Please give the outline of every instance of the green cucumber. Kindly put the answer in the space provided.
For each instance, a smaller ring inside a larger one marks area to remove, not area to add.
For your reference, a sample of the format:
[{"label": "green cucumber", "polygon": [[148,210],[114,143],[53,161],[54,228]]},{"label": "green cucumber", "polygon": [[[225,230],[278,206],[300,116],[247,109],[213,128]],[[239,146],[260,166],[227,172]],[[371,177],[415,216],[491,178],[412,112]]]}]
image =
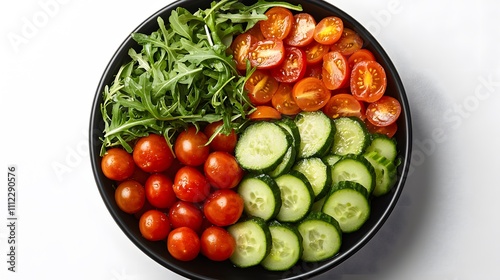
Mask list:
[{"label": "green cucumber", "polygon": [[366,152],[367,153],[374,151],[376,152],[390,161],[394,161],[396,159],[397,153],[396,140],[393,139],[384,134],[373,134],[371,144],[367,147]]},{"label": "green cucumber", "polygon": [[306,218],[299,223],[297,227],[303,239],[303,253],[301,259],[306,262],[316,262],[325,260],[332,257],[337,254],[342,243],[342,234],[339,224],[333,217],[321,212],[311,212]]},{"label": "green cucumber", "polygon": [[329,154],[322,158],[322,159],[325,164],[329,166],[332,166],[339,161],[342,157],[342,156],[334,154]]},{"label": "green cucumber", "polygon": [[258,265],[270,252],[272,244],[272,237],[268,226],[263,219],[256,217],[252,217],[247,220],[239,222],[228,227],[228,231],[233,237],[236,243],[235,250],[229,259],[235,266],[243,268]]},{"label": "green cucumber", "polygon": [[319,158],[313,157],[300,160],[294,165],[293,169],[303,174],[307,178],[310,183],[314,193],[315,197],[315,201],[319,200],[326,195],[331,184],[331,172],[326,164]]},{"label": "green cucumber", "polygon": [[358,118],[354,117],[341,117],[334,120],[336,131],[334,137],[334,141],[331,152],[334,154],[340,155],[342,156],[350,154],[362,154],[369,145],[371,140],[370,135],[367,129],[365,124]]},{"label": "green cucumber", "polygon": [[288,148],[288,149],[286,153],[281,162],[274,170],[269,172],[268,174],[272,177],[274,178],[289,172],[295,163],[297,151],[297,150],[293,145]]},{"label": "green cucumber", "polygon": [[353,181],[359,183],[364,187],[370,195],[375,187],[375,171],[373,167],[369,161],[360,155],[347,155],[340,160],[331,168],[332,178],[332,185],[333,185],[341,181]]},{"label": "green cucumber", "polygon": [[247,215],[252,216],[259,217],[267,221],[268,220],[274,217],[278,214],[281,207],[281,196],[279,187],[269,175],[261,174],[259,175],[249,175],[242,179],[237,189],[238,194],[243,198],[244,204],[244,211]]},{"label": "green cucumber", "polygon": [[292,170],[291,172],[280,176],[274,179],[280,189],[282,204],[279,213],[277,214],[276,219],[281,222],[295,222],[305,217],[311,208],[314,200],[314,193],[310,184],[306,177],[301,173]]},{"label": "green cucumber", "polygon": [[293,143],[292,141],[293,146],[297,148],[297,151],[301,141],[299,130],[294,120],[288,117],[283,117],[283,118],[275,123],[279,125],[289,132],[293,139]]},{"label": "green cucumber", "polygon": [[313,112],[302,112],[297,115],[295,122],[298,128],[301,140],[298,155],[299,158],[304,158],[316,156],[319,157],[324,156],[330,149],[333,143],[333,138],[336,130],[332,120],[321,111],[317,111]]},{"label": "green cucumber", "polygon": [[389,160],[383,156],[374,151],[365,154],[364,157],[371,163],[374,168],[375,172],[375,180],[376,184],[372,194],[377,197],[385,194],[389,192],[392,187],[395,183],[397,178],[397,172],[396,167],[393,162]]},{"label": "green cucumber", "polygon": [[296,228],[290,225],[284,224],[274,221],[269,224],[272,240],[272,247],[268,256],[260,263],[265,269],[273,271],[284,271],[289,269],[299,261],[303,251],[302,242],[302,237]]}]

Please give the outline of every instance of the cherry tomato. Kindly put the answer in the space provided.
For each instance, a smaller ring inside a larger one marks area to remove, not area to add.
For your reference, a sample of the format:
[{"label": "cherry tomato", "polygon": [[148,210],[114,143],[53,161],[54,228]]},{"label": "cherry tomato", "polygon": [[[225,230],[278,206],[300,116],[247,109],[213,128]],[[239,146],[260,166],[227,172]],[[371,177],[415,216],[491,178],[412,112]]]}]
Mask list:
[{"label": "cherry tomato", "polygon": [[367,120],[365,120],[365,123],[369,132],[374,134],[376,133],[380,134],[384,134],[391,138],[396,134],[398,127],[396,122],[393,123],[387,126],[376,126]]},{"label": "cherry tomato", "polygon": [[302,111],[316,111],[324,107],[330,98],[331,94],[329,90],[325,87],[322,81],[316,78],[312,77],[307,77],[297,82],[294,86],[292,90],[293,97],[296,103]]},{"label": "cherry tomato", "polygon": [[259,69],[268,69],[277,66],[281,64],[284,58],[284,45],[282,40],[276,39],[271,38],[256,42],[251,47],[249,53],[249,59],[252,67],[256,67]]},{"label": "cherry tomato", "polygon": [[[224,151],[233,154],[237,141],[237,135],[233,128],[229,134],[225,134],[219,131],[212,140],[210,144],[210,148],[216,151]],[[205,135],[210,138],[214,135],[223,124],[223,121],[219,121],[217,122],[211,123],[206,126],[204,130]]]},{"label": "cherry tomato", "polygon": [[386,89],[387,82],[384,68],[376,61],[360,61],[354,65],[352,70],[351,75],[350,85],[353,96],[358,100],[365,101],[370,103],[380,99],[383,95]]},{"label": "cherry tomato", "polygon": [[314,40],[313,36],[316,25],[316,21],[310,14],[306,13],[299,13],[294,16],[294,20],[292,24],[290,32],[284,40],[286,44],[291,46],[302,47],[307,45]]},{"label": "cherry tomato", "polygon": [[230,48],[233,53],[233,57],[236,62],[236,66],[238,70],[246,70],[246,64],[248,59],[248,55],[250,48],[257,40],[254,36],[249,33],[242,33],[235,38],[232,43]]},{"label": "cherry tomato", "polygon": [[144,205],[146,200],[144,188],[141,184],[135,181],[131,180],[127,180],[119,184],[115,191],[115,200],[119,208],[123,211],[129,214],[133,214],[140,211]]},{"label": "cherry tomato", "polygon": [[277,89],[279,84],[277,80],[270,76],[268,72],[264,70],[260,70],[256,69],[252,74],[247,81],[244,86],[248,93],[249,98],[253,105],[260,105],[268,103],[272,98]]},{"label": "cherry tomato", "polygon": [[345,56],[350,56],[356,51],[362,48],[363,46],[363,40],[356,32],[351,29],[347,28],[344,27],[342,34],[340,38],[337,42],[332,45],[330,51],[337,51],[341,53],[341,54]]},{"label": "cherry tomato", "polygon": [[323,60],[323,56],[327,54],[329,51],[330,47],[327,45],[322,44],[315,41],[312,42],[312,43],[306,46],[304,50],[306,54],[306,59],[308,64],[315,64],[320,62]]},{"label": "cherry tomato", "polygon": [[360,49],[349,56],[348,61],[349,68],[352,69],[357,62],[364,61],[374,61],[376,60],[372,52],[366,49]]},{"label": "cherry tomato", "polygon": [[255,110],[249,115],[248,116],[249,119],[254,120],[266,120],[281,119],[281,115],[279,111],[278,111],[274,108],[270,106],[264,105],[260,105],[262,106],[257,106]]},{"label": "cherry tomato", "polygon": [[156,241],[166,239],[170,231],[170,224],[168,218],[166,214],[158,210],[153,209],[146,212],[140,217],[139,224],[139,228],[142,235],[145,239],[152,241]]},{"label": "cherry tomato", "polygon": [[236,223],[241,216],[244,206],[244,202],[237,192],[230,189],[219,189],[212,193],[206,200],[204,204],[203,210],[206,218],[214,225],[219,226],[228,226]]},{"label": "cherry tomato", "polygon": [[186,165],[193,166],[197,166],[202,165],[208,156],[209,152],[209,146],[205,144],[208,142],[208,138],[202,131],[198,131],[194,126],[190,126],[187,130],[182,131],[178,136],[174,144],[174,151],[177,158],[180,162]]},{"label": "cherry tomato", "polygon": [[255,37],[257,41],[264,40],[265,38],[260,28],[260,24],[257,24],[245,32],[246,33],[251,35]]},{"label": "cherry tomato", "polygon": [[367,106],[366,115],[368,121],[377,126],[387,126],[393,124],[398,118],[401,112],[401,106],[398,100],[392,97],[388,96],[382,96],[381,98]]},{"label": "cherry tomato", "polygon": [[293,115],[297,114],[301,112],[301,110],[298,106],[293,98],[292,91],[293,85],[286,83],[281,83],[277,91],[272,99],[272,104],[275,109],[280,113],[286,115]]},{"label": "cherry tomato", "polygon": [[118,181],[122,181],[132,176],[136,168],[135,163],[131,154],[124,150],[120,148],[110,148],[106,153],[101,160],[101,168],[104,175],[108,178],[112,180]]},{"label": "cherry tomato", "polygon": [[194,203],[203,201],[210,193],[210,185],[204,175],[197,169],[193,167],[188,166],[184,166],[179,169],[175,176],[174,181],[173,189],[178,199],[185,201]]},{"label": "cherry tomato", "polygon": [[213,226],[204,230],[200,238],[201,249],[201,253],[209,259],[215,261],[223,261],[228,259],[232,255],[235,250],[236,244],[234,237],[225,229],[217,226]]},{"label": "cherry tomato", "polygon": [[272,38],[282,40],[287,37],[290,32],[294,20],[293,15],[291,11],[285,8],[281,7],[273,7],[268,10],[265,14],[268,18],[259,22],[261,31],[265,38],[269,39]]},{"label": "cherry tomato", "polygon": [[207,179],[212,186],[216,188],[222,189],[233,188],[237,186],[243,177],[244,173],[236,160],[234,156],[226,152],[215,151],[210,154],[207,159],[204,165],[204,173]]},{"label": "cherry tomato", "polygon": [[316,26],[314,33],[314,39],[318,42],[327,45],[333,44],[339,40],[342,34],[344,27],[343,22],[340,18],[333,16],[329,16],[331,17],[326,17],[321,20]]},{"label": "cherry tomato", "polygon": [[159,135],[154,134],[150,134],[150,135],[140,138],[137,142],[134,148],[133,154],[133,158],[137,166],[138,166],[145,171],[150,173],[157,172],[162,172],[170,167],[174,159],[172,152],[164,137]]},{"label": "cherry tomato", "polygon": [[305,52],[301,49],[296,47],[286,47],[285,50],[285,58],[283,62],[277,67],[271,69],[271,76],[279,82],[286,83],[293,83],[300,79],[304,76],[306,69],[306,56]]},{"label": "cherry tomato", "polygon": [[330,52],[324,56],[323,59],[322,77],[325,85],[329,90],[333,90],[341,88],[347,85],[349,81],[350,75],[350,70],[347,63],[347,59],[339,52]]},{"label": "cherry tomato", "polygon": [[190,228],[186,227],[181,227],[172,230],[169,234],[167,240],[167,248],[169,252],[175,259],[183,261],[190,261],[196,258],[200,251],[200,240],[196,232]]},{"label": "cherry tomato", "polygon": [[345,117],[349,117],[353,116],[361,119],[365,119],[365,113],[364,106],[356,99],[349,93],[340,93],[331,96],[331,97],[323,109],[323,112],[327,115],[332,118]]},{"label": "cherry tomato", "polygon": [[187,227],[192,229],[197,232],[200,232],[203,221],[203,216],[202,212],[198,207],[193,204],[189,202],[182,201],[178,201],[171,206],[170,210],[169,208],[169,213],[168,217],[170,221],[172,228]]},{"label": "cherry tomato", "polygon": [[169,208],[178,200],[173,190],[173,183],[171,179],[165,175],[160,173],[152,174],[147,180],[144,186],[145,190],[146,198],[151,205],[158,208]]}]

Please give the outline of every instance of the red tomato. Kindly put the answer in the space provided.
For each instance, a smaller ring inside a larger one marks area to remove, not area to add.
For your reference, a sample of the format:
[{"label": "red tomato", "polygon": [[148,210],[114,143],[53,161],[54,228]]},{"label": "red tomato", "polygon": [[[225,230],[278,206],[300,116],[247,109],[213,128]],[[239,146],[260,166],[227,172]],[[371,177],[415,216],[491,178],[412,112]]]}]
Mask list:
[{"label": "red tomato", "polygon": [[131,180],[127,180],[119,184],[115,191],[115,200],[119,208],[123,211],[127,213],[132,214],[136,213],[140,211],[144,205],[146,200],[144,188],[141,184],[135,181]]},{"label": "red tomato", "polygon": [[290,32],[284,41],[287,45],[299,47],[306,46],[314,40],[313,36],[316,25],[316,21],[310,14],[306,13],[299,13],[294,16],[294,20],[292,24]]},{"label": "red tomato", "polygon": [[241,216],[243,211],[244,206],[244,202],[237,192],[230,189],[220,189],[212,193],[206,200],[204,204],[203,210],[206,218],[214,225],[219,226],[228,226],[236,223]]},{"label": "red tomato", "polygon": [[172,230],[169,234],[167,240],[167,248],[169,252],[175,259],[183,261],[190,261],[196,258],[200,251],[200,240],[196,232],[190,228],[186,227],[181,227]]},{"label": "red tomato", "polygon": [[281,7],[273,7],[268,10],[265,14],[268,18],[259,22],[261,31],[265,38],[270,39],[270,38],[282,40],[287,37],[290,32],[294,20],[293,15],[291,11],[285,8]]},{"label": "red tomato", "polygon": [[142,235],[145,239],[152,241],[157,241],[165,239],[168,235],[170,231],[170,224],[166,214],[158,210],[153,209],[146,212],[140,217],[139,224],[139,228]]},{"label": "red tomato", "polygon": [[135,145],[133,153],[133,158],[137,166],[147,172],[162,172],[170,167],[174,159],[172,152],[164,137],[159,135],[154,134],[150,134],[150,135],[140,138]]},{"label": "red tomato", "polygon": [[294,86],[292,90],[293,97],[296,103],[302,111],[316,111],[324,107],[330,98],[331,94],[329,90],[325,87],[322,81],[316,78],[312,77],[307,77],[297,82]]},{"label": "red tomato", "polygon": [[202,165],[208,156],[209,152],[209,146],[205,144],[208,142],[208,138],[202,131],[198,131],[194,126],[190,126],[187,130],[182,131],[178,136],[174,144],[174,151],[177,158],[180,162],[186,165],[193,166],[197,166]]},{"label": "red tomato", "polygon": [[333,90],[341,88],[347,85],[349,80],[350,74],[350,70],[347,63],[347,59],[339,52],[330,52],[324,56],[323,59],[322,77],[325,85],[329,90]]},{"label": "red tomato", "polygon": [[169,209],[169,213],[168,217],[170,221],[172,228],[187,227],[192,229],[197,232],[200,232],[201,227],[203,223],[203,216],[202,212],[198,207],[193,204],[189,202],[182,201],[178,201]]},{"label": "red tomato", "polygon": [[215,151],[210,154],[207,159],[204,165],[204,172],[209,182],[213,187],[222,189],[233,188],[237,186],[243,177],[244,173],[236,160],[234,156],[226,152]]},{"label": "red tomato", "polygon": [[304,76],[306,68],[306,56],[305,52],[301,49],[296,47],[286,47],[285,50],[285,58],[283,62],[277,67],[271,69],[271,76],[279,82],[286,83],[293,83],[300,79]]},{"label": "red tomato", "polygon": [[372,52],[366,49],[360,49],[349,56],[348,61],[349,68],[352,69],[357,62],[364,61],[374,61],[376,60]]},{"label": "red tomato", "polygon": [[384,68],[376,61],[360,61],[354,65],[351,74],[351,78],[350,83],[351,91],[354,97],[359,100],[368,102],[370,103],[380,99],[383,95],[386,89],[387,82]]},{"label": "red tomato", "polygon": [[251,102],[255,105],[260,105],[268,103],[272,98],[277,89],[279,84],[277,80],[270,76],[268,72],[264,70],[255,70],[246,82],[244,88],[248,91],[248,95]]},{"label": "red tomato", "polygon": [[279,111],[278,111],[274,108],[270,106],[264,105],[260,105],[262,106],[257,106],[255,111],[254,111],[249,115],[248,116],[249,119],[254,120],[266,120],[281,119],[281,115]]},{"label": "red tomato", "polygon": [[175,176],[174,181],[173,189],[178,199],[189,202],[197,203],[202,201],[209,195],[210,191],[210,185],[204,175],[197,169],[193,167],[188,166],[184,166],[179,169]]},{"label": "red tomato", "polygon": [[237,135],[233,129],[229,134],[225,134],[217,131],[223,125],[223,121],[219,121],[217,122],[211,123],[206,126],[204,130],[205,135],[210,138],[216,133],[218,133],[213,138],[210,144],[210,148],[216,151],[224,151],[233,154],[237,141]]},{"label": "red tomato", "polygon": [[312,42],[312,43],[305,47],[304,51],[305,51],[306,55],[306,59],[308,64],[315,64],[320,62],[323,60],[323,56],[327,54],[329,51],[330,47],[327,45],[322,44],[315,41]]},{"label": "red tomato", "polygon": [[232,51],[234,60],[236,61],[236,66],[238,70],[246,70],[246,64],[248,59],[248,55],[250,48],[257,40],[254,36],[248,33],[242,33],[235,38],[232,43],[230,47]]},{"label": "red tomato", "polygon": [[201,249],[201,253],[209,259],[215,261],[223,261],[228,259],[233,253],[236,247],[236,243],[234,237],[225,229],[217,226],[213,226],[206,229],[202,234],[200,238]]},{"label": "red tomato", "polygon": [[340,93],[338,94],[332,95],[330,99],[327,103],[323,108],[323,112],[327,115],[332,118],[345,117],[349,117],[353,116],[361,119],[365,118],[364,114],[365,114],[364,106],[356,99],[352,95],[348,93]]},{"label": "red tomato", "polygon": [[259,69],[268,69],[277,66],[281,64],[284,58],[284,45],[282,40],[276,39],[271,38],[256,42],[251,47],[249,53],[249,59],[252,67],[256,67]]},{"label": "red tomato", "polygon": [[101,168],[103,172],[106,177],[112,180],[118,181],[122,181],[132,176],[136,168],[135,163],[131,154],[124,150],[120,148],[110,148],[106,153],[101,160]]},{"label": "red tomato", "polygon": [[149,203],[153,206],[159,208],[169,208],[178,200],[173,190],[173,184],[172,180],[165,175],[160,173],[156,174],[152,174],[147,180],[144,186],[145,190],[146,197]]},{"label": "red tomato", "polygon": [[392,97],[388,96],[382,96],[381,98],[367,106],[366,114],[367,120],[376,126],[387,126],[395,123],[399,116],[401,112],[401,106],[398,100]]},{"label": "red tomato", "polygon": [[363,40],[356,32],[351,29],[347,28],[344,28],[341,36],[339,40],[331,46],[331,51],[337,51],[341,53],[341,54],[345,56],[350,56],[356,51],[362,48],[363,46]]},{"label": "red tomato", "polygon": [[387,126],[376,126],[367,120],[365,120],[365,123],[369,132],[374,134],[376,133],[380,134],[384,134],[391,138],[396,134],[398,127],[396,122],[393,123]]},{"label": "red tomato", "polygon": [[314,33],[314,39],[318,42],[327,45],[333,44],[339,40],[342,34],[344,27],[343,22],[340,18],[333,16],[329,16],[331,17],[326,17],[321,20],[316,26]]},{"label": "red tomato", "polygon": [[301,110],[298,106],[293,98],[292,91],[293,85],[286,83],[281,83],[277,91],[272,99],[272,104],[275,109],[280,113],[286,115],[293,115],[297,114],[301,112]]}]

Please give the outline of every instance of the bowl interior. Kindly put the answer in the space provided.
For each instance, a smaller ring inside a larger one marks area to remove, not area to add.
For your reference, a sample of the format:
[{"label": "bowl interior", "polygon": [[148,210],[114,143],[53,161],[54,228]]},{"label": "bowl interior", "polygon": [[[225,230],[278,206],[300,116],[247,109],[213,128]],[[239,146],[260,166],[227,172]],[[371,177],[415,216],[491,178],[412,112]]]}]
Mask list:
[{"label": "bowl interior", "polygon": [[[104,126],[100,109],[104,87],[112,82],[114,75],[122,64],[129,60],[127,53],[129,49],[138,45],[128,36],[111,59],[102,76],[97,89],[91,113],[90,128],[90,148],[91,162],[98,189],[107,208],[118,225],[133,243],[154,260],[165,267],[179,274],[192,279],[282,279],[286,278],[295,279],[313,276],[326,271],[341,263],[367,243],[381,227],[393,209],[401,193],[409,167],[411,148],[411,131],[410,110],[403,85],[397,72],[389,57],[378,42],[363,26],[350,16],[332,5],[321,0],[305,1],[291,0],[287,2],[302,5],[303,10],[313,15],[317,20],[330,15],[338,16],[343,19],[344,25],[358,32],[364,40],[364,47],[373,52],[378,62],[382,64],[386,70],[388,84],[386,94],[394,97],[399,100],[402,106],[402,113],[398,121],[398,131],[396,137],[402,162],[398,169],[398,177],[396,185],[392,188],[391,192],[381,197],[372,199],[372,205],[371,216],[361,229],[353,233],[343,235],[343,242],[339,253],[333,258],[326,261],[315,263],[306,263],[300,262],[287,272],[272,272],[265,270],[259,266],[243,269],[234,267],[229,261],[223,262],[213,262],[201,256],[191,262],[185,262],[177,261],[168,254],[165,243],[161,242],[150,242],[141,237],[137,224],[137,220],[134,216],[122,212],[117,206],[114,200],[114,190],[116,186],[104,176],[101,170],[99,153],[101,145],[100,139]],[[200,8],[208,8],[210,1],[194,1],[183,0],[172,3],[154,14],[137,27],[134,31],[147,34],[157,30],[156,18],[161,15],[165,20],[176,7],[183,7],[193,12]],[[242,1],[248,4],[253,1]]]}]

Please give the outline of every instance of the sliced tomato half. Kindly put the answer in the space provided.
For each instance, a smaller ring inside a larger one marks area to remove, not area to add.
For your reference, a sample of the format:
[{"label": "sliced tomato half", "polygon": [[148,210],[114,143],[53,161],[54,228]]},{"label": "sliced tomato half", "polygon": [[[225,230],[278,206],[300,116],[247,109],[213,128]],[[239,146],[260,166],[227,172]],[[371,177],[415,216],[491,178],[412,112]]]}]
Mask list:
[{"label": "sliced tomato half", "polygon": [[248,92],[249,100],[255,105],[260,105],[268,103],[272,98],[278,88],[279,84],[266,70],[259,70],[257,69],[249,78],[245,84],[245,88]]},{"label": "sliced tomato half", "polygon": [[356,51],[362,48],[364,43],[362,38],[353,30],[348,28],[344,28],[341,36],[339,40],[331,46],[331,51],[337,51],[344,55],[345,56],[350,56]]},{"label": "sliced tomato half", "polygon": [[295,101],[301,110],[306,111],[316,111],[324,107],[330,98],[331,96],[331,92],[324,85],[322,81],[317,78],[313,77],[308,77],[302,79],[295,84],[292,90],[292,94]]},{"label": "sliced tomato half", "polygon": [[246,64],[248,60],[248,56],[251,46],[258,40],[254,36],[249,33],[244,33],[237,36],[233,41],[230,48],[232,50],[234,61],[235,59],[237,70],[246,70]]},{"label": "sliced tomato half", "polygon": [[354,65],[351,74],[350,83],[351,91],[354,97],[359,100],[364,101],[371,103],[376,101],[381,98],[384,94],[386,89],[387,83],[386,74],[384,68],[378,62],[374,61],[360,61]]},{"label": "sliced tomato half", "polygon": [[310,14],[306,13],[301,13],[294,15],[294,20],[289,34],[284,40],[285,44],[292,46],[300,47],[305,46],[312,42],[315,39],[313,38],[316,25],[316,21]]},{"label": "sliced tomato half", "polygon": [[342,19],[334,16],[330,16],[322,19],[316,26],[313,38],[318,42],[324,44],[329,45],[333,44],[339,40],[342,34],[344,27]]},{"label": "sliced tomato half", "polygon": [[367,106],[366,113],[367,120],[376,126],[388,126],[396,122],[400,115],[401,111],[401,106],[398,100],[390,96],[382,96],[381,98]]},{"label": "sliced tomato half", "polygon": [[294,99],[292,94],[293,84],[284,83],[280,83],[278,89],[274,95],[272,99],[272,104],[274,108],[282,114],[287,115],[293,115],[297,114],[301,112],[301,110],[296,103]]},{"label": "sliced tomato half", "polygon": [[365,119],[365,110],[364,105],[352,96],[352,94],[346,92],[333,95],[331,97],[327,103],[322,109],[325,114],[332,118],[347,117],[357,117],[361,119]]},{"label": "sliced tomato half", "polygon": [[271,76],[275,78],[278,82],[287,83],[291,83],[295,82],[303,77],[305,73],[306,69],[306,56],[305,52],[301,49],[296,47],[286,47],[285,50],[285,58],[283,62],[277,67],[270,70]]},{"label": "sliced tomato half", "polygon": [[284,59],[285,55],[285,51],[283,41],[278,39],[267,39],[258,41],[252,45],[249,51],[249,59],[252,66],[261,69],[267,69],[275,67],[281,64]]},{"label": "sliced tomato half", "polygon": [[267,17],[267,19],[259,22],[261,31],[265,38],[271,38],[278,39],[282,40],[286,38],[290,32],[294,20],[293,15],[291,11],[285,8],[281,7],[273,7],[268,10],[265,14]]},{"label": "sliced tomato half", "polygon": [[347,85],[350,77],[350,70],[347,61],[346,57],[339,52],[330,52],[323,57],[322,79],[325,85],[329,90],[333,90],[341,88]]}]

